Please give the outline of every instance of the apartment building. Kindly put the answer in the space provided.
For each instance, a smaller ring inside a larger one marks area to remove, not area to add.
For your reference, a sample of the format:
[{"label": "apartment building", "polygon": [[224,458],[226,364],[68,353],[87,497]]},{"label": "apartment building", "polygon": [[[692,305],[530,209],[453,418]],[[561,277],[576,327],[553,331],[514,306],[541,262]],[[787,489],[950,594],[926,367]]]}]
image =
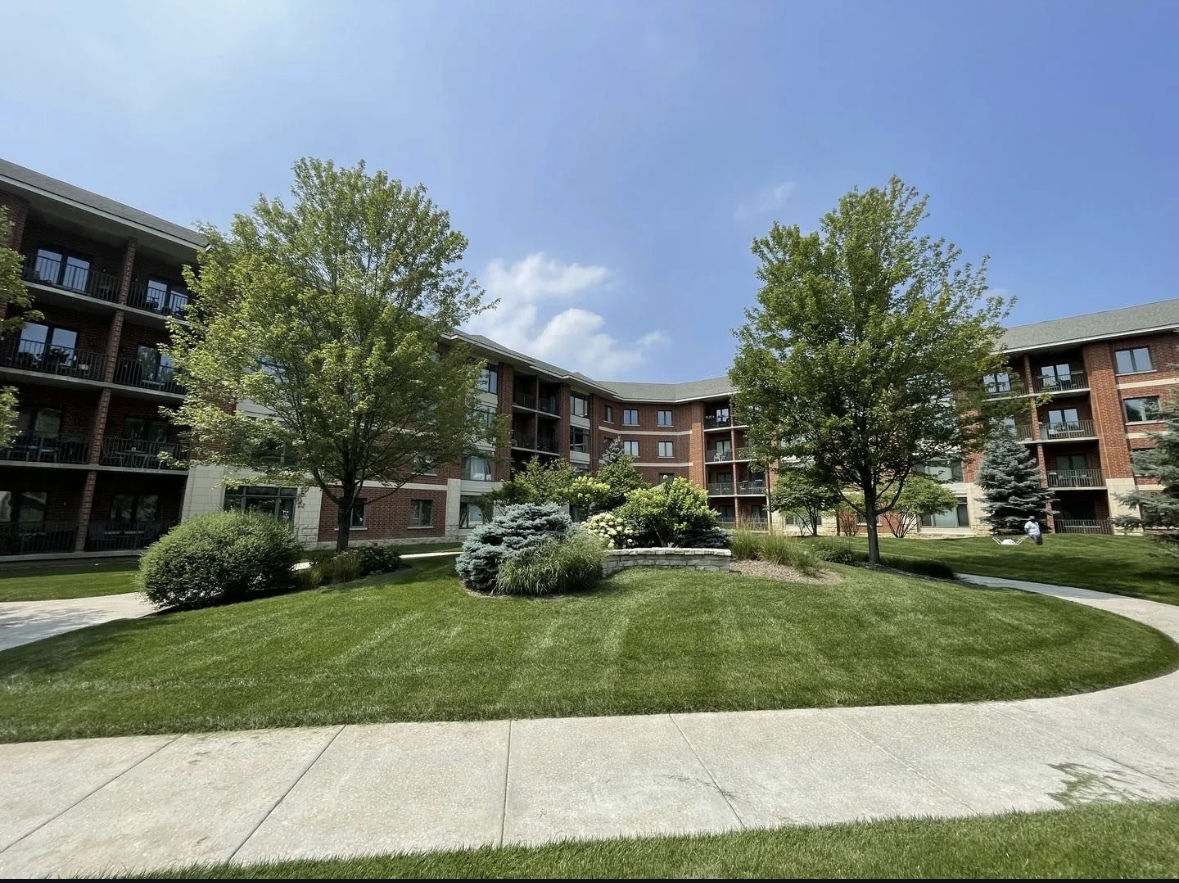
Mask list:
[{"label": "apartment building", "polygon": [[[242,486],[227,489],[223,469],[187,462],[176,432],[159,411],[180,404],[183,394],[159,345],[166,340],[168,317],[183,320],[189,301],[180,274],[205,241],[190,230],[13,164],[0,161],[0,200],[14,224],[9,244],[24,256],[24,279],[42,317],[0,343],[0,383],[18,388],[21,410],[17,437],[0,455],[0,560],[126,553],[141,549],[182,518],[227,508],[266,512],[291,523],[307,545],[335,545],[337,509],[319,490],[269,486],[236,475]],[[380,485],[366,486],[352,523],[354,541],[415,542],[463,537],[483,519],[476,501],[531,459],[566,459],[581,471],[593,470],[610,440],[619,439],[649,482],[682,476],[705,488],[722,524],[761,526],[774,520],[767,505],[774,477],[753,469],[745,429],[734,422],[728,378],[668,384],[601,381],[530,357],[480,335],[460,335],[486,361],[480,382],[481,409],[510,421],[509,446],[477,451],[460,464],[442,464],[393,493]],[[1148,444],[1160,401],[1179,380],[1179,299],[1011,328],[1005,339],[1010,369],[988,380],[994,394],[1027,397],[1027,411],[1010,428],[1035,453],[1060,501],[1056,531],[1110,531],[1110,517],[1122,511],[1116,498],[1136,485],[1129,467],[1131,451]],[[937,534],[982,532],[981,495],[973,482],[976,459],[928,464],[925,470],[945,480],[960,500],[955,509],[927,519],[922,531]]]}]

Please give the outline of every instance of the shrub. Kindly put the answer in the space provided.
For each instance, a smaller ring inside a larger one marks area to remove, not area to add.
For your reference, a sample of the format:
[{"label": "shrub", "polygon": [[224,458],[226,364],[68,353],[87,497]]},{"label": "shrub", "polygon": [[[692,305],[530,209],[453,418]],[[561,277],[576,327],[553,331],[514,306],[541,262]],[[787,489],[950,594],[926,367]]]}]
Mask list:
[{"label": "shrub", "polygon": [[334,555],[319,565],[324,570],[324,582],[328,584],[337,584],[351,581],[358,578],[361,568],[361,553],[357,550],[349,550]]},{"label": "shrub", "polygon": [[607,548],[625,548],[633,544],[633,527],[613,513],[607,512],[590,516],[584,523],[584,527],[590,534],[603,542]]},{"label": "shrub", "polygon": [[705,528],[695,528],[679,533],[676,539],[676,546],[684,548],[723,549],[729,549],[731,544],[730,533],[716,526]]},{"label": "shrub", "polygon": [[820,540],[811,544],[813,553],[819,560],[837,564],[852,565],[866,563],[868,559],[867,551],[854,548],[849,542],[842,542],[827,540]]},{"label": "shrub", "polygon": [[683,478],[677,478],[652,487],[631,491],[627,496],[627,501],[616,513],[623,521],[633,525],[637,545],[680,546],[680,540],[717,526],[715,513],[709,508],[707,492]]},{"label": "shrub", "polygon": [[360,555],[359,570],[359,576],[393,572],[402,566],[400,554],[393,546],[372,543],[358,546],[356,550]]},{"label": "shrub", "polygon": [[584,591],[593,588],[602,576],[603,549],[599,540],[582,530],[575,530],[563,538],[549,538],[536,545],[524,549],[502,561],[496,580],[496,592],[501,594],[522,595],[543,595],[558,592]]},{"label": "shrub", "polygon": [[478,591],[491,592],[495,590],[498,572],[502,562],[527,548],[539,545],[547,538],[562,539],[573,529],[571,519],[555,504],[535,504],[527,503],[509,506],[498,516],[473,530],[464,543],[456,562],[456,570],[461,580],[470,588]]},{"label": "shrub", "polygon": [[303,553],[298,541],[288,525],[269,516],[236,512],[218,512],[197,517],[181,523],[148,548],[140,561],[137,580],[140,588],[154,606],[191,609],[243,599],[249,595],[287,587],[294,583],[291,568]]},{"label": "shrub", "polygon": [[793,568],[806,575],[815,575],[819,570],[818,559],[808,546],[798,539],[769,533],[757,533],[739,530],[733,532],[731,543],[733,557],[738,560],[760,560]]}]

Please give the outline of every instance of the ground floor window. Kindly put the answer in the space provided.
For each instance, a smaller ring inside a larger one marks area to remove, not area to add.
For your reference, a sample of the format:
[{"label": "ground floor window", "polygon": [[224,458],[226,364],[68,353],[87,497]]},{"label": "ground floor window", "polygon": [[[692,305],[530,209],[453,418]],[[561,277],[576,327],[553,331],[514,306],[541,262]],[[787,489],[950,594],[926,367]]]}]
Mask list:
[{"label": "ground floor window", "polygon": [[936,528],[947,528],[966,527],[970,526],[967,502],[966,497],[958,497],[956,507],[931,516],[922,516],[921,523],[923,527]]},{"label": "ground floor window", "polygon": [[47,505],[47,492],[27,491],[0,491],[0,522],[5,523],[36,524],[44,524]]},{"label": "ground floor window", "polygon": [[265,486],[243,486],[238,488],[226,490],[224,508],[231,511],[258,512],[274,517],[289,523],[293,520],[297,492],[297,488]]},{"label": "ground floor window", "polygon": [[480,525],[484,522],[484,517],[483,512],[479,505],[477,497],[460,497],[460,518],[459,529],[468,529],[476,527]]},{"label": "ground floor window", "polygon": [[350,525],[350,529],[364,529],[366,526],[366,500],[360,499],[355,501],[351,512]]},{"label": "ground floor window", "polygon": [[411,510],[410,527],[430,527],[432,524],[432,500],[411,500]]},{"label": "ground floor window", "polygon": [[159,496],[155,494],[117,494],[112,499],[109,517],[109,521],[127,523],[156,521],[158,517]]}]

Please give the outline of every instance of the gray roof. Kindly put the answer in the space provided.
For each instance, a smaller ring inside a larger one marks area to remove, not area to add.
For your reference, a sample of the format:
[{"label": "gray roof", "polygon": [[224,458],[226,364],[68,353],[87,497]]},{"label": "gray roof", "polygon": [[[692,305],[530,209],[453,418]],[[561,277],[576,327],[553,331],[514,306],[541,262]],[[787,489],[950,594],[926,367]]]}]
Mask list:
[{"label": "gray roof", "polygon": [[733,389],[727,376],[702,380],[677,383],[654,383],[601,381],[597,383],[619,398],[632,401],[680,402],[732,395]]},{"label": "gray roof", "polygon": [[1017,326],[1007,329],[1002,341],[1008,352],[1060,346],[1097,338],[1124,336],[1156,330],[1179,329],[1179,298],[1146,304]]},{"label": "gray roof", "polygon": [[205,246],[207,242],[204,236],[192,230],[102,196],[0,158],[0,183],[11,183],[22,189],[41,192],[57,199],[67,201],[170,238],[199,247]]}]

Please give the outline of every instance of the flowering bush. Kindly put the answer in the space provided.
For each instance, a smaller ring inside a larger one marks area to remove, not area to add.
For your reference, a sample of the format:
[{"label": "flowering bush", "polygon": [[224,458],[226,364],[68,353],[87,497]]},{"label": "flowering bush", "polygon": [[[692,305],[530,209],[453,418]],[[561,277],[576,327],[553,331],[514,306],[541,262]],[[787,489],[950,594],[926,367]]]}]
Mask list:
[{"label": "flowering bush", "polygon": [[613,513],[607,512],[591,516],[584,523],[584,527],[589,533],[605,543],[607,548],[624,548],[631,544],[634,536],[634,530],[629,524]]},{"label": "flowering bush", "polygon": [[707,492],[683,478],[678,477],[653,487],[631,491],[627,496],[627,501],[617,512],[619,518],[634,527],[640,545],[689,547],[706,536],[711,538],[713,528],[717,527],[716,514],[709,508]]}]

